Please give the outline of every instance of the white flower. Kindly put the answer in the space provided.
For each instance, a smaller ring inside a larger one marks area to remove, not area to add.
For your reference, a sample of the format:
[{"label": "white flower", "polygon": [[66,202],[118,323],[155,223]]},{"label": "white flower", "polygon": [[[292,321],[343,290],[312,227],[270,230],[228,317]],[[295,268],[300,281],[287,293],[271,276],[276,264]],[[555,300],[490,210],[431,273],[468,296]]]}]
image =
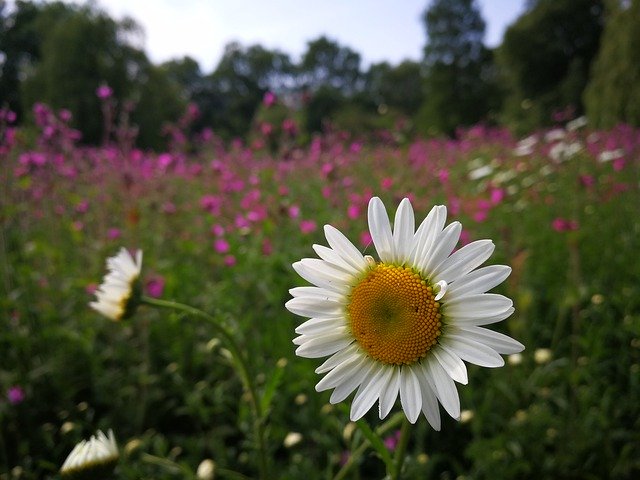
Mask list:
[{"label": "white flower", "polygon": [[518,143],[513,153],[517,156],[524,156],[531,155],[534,151],[535,147],[538,142],[538,139],[536,135],[531,135],[520,141]]},{"label": "white flower", "polygon": [[552,359],[553,355],[552,351],[550,349],[546,348],[539,348],[535,350],[534,355],[534,359],[537,364],[543,364],[547,363]]},{"label": "white flower", "polygon": [[613,150],[606,150],[601,152],[598,156],[598,162],[605,163],[610,161],[615,160],[624,156],[624,151],[621,149],[617,149]]},{"label": "white flower", "polygon": [[89,304],[94,309],[105,316],[116,321],[130,316],[134,311],[140,296],[140,287],[137,281],[140,275],[142,262],[142,251],[137,251],[134,258],[123,246],[116,256],[108,258],[106,264],[109,271],[95,294],[97,299]]},{"label": "white flower", "polygon": [[588,123],[586,116],[581,116],[573,120],[569,121],[566,125],[566,130],[572,132],[572,131],[576,131],[587,125]]},{"label": "white flower", "polygon": [[467,371],[464,361],[485,367],[498,367],[505,364],[500,354],[512,354],[523,350],[523,345],[507,336],[482,327],[505,319],[513,313],[512,301],[504,296],[486,292],[506,279],[512,269],[499,265],[478,268],[493,253],[494,245],[489,239],[472,242],[453,253],[461,232],[460,222],[453,222],[445,228],[446,206],[435,206],[415,232],[413,208],[407,198],[401,202],[395,215],[393,231],[381,200],[373,197],[368,209],[369,229],[380,260],[364,255],[340,232],[329,224],[324,228],[329,247],[313,245],[319,259],[307,258],[292,264],[297,273],[315,286],[297,287],[290,290],[293,298],[285,305],[292,313],[310,318],[296,329],[297,355],[309,358],[329,357],[315,372],[325,375],[316,386],[317,392],[333,388],[330,403],[342,402],[355,390],[350,417],[354,421],[362,417],[378,401],[381,420],[389,414],[398,396],[406,417],[414,424],[421,410],[433,428],[439,430],[441,424],[438,401],[453,418],[460,418],[460,401],[454,381],[467,384]]},{"label": "white flower", "polygon": [[302,441],[303,437],[299,432],[289,432],[286,436],[283,442],[283,444],[286,448],[290,448],[296,445]]},{"label": "white flower", "polygon": [[119,456],[118,448],[112,431],[110,429],[106,437],[102,431],[98,431],[96,435],[92,436],[89,440],[83,440],[77,444],[68,456],[62,466],[60,472],[63,477],[76,478],[102,478],[113,471],[118,460]]},{"label": "white flower", "polygon": [[468,177],[471,180],[478,180],[492,174],[494,169],[489,165],[485,165],[474,169],[469,172]]},{"label": "white flower", "polygon": [[216,466],[214,461],[210,459],[204,459],[199,465],[197,469],[196,476],[198,480],[213,480],[215,477],[215,468]]}]

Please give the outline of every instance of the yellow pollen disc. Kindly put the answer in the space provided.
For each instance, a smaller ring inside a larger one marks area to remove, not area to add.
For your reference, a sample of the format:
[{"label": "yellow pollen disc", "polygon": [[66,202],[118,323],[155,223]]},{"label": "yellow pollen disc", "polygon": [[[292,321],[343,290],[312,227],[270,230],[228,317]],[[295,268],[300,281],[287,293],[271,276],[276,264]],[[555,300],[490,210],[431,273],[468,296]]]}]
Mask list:
[{"label": "yellow pollen disc", "polygon": [[414,363],[424,356],[436,342],[440,334],[441,321],[440,304],[434,300],[435,294],[430,284],[411,268],[380,263],[369,271],[353,289],[347,308],[352,333],[362,348],[373,358],[384,363],[397,365]]}]

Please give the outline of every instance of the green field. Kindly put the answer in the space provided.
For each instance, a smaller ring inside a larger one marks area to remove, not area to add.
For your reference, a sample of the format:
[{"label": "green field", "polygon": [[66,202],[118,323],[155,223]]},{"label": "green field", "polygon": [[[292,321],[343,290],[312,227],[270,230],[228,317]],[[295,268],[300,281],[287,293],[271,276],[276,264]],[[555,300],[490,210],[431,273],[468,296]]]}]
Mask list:
[{"label": "green field", "polygon": [[[257,478],[260,470],[250,398],[230,361],[228,346],[212,324],[193,316],[143,306],[129,319],[113,323],[87,306],[104,274],[104,261],[122,247],[144,250],[142,282],[147,294],[196,306],[226,325],[248,361],[249,374],[262,402],[269,479],[332,479],[366,440],[363,430],[349,425],[348,404],[329,405],[329,392],[316,393],[318,361],[296,358],[292,341],[300,319],[283,308],[290,288],[306,284],[290,266],[302,257],[313,257],[312,243],[326,244],[321,227],[328,223],[338,228],[366,253],[374,252],[367,239],[366,206],[370,197],[379,195],[392,211],[403,197],[411,198],[419,222],[435,204],[448,205],[449,221],[462,221],[464,242],[490,237],[497,246],[490,262],[512,266],[513,273],[496,291],[514,299],[515,315],[493,327],[524,343],[526,350],[497,370],[469,366],[469,385],[458,387],[464,414],[460,423],[443,414],[442,431],[436,432],[420,417],[410,436],[403,478],[478,479],[633,479],[640,472],[640,131],[622,126],[610,131],[560,130],[539,133],[520,142],[505,131],[474,127],[457,140],[438,138],[403,144],[360,140],[336,134],[318,137],[284,157],[238,143],[226,148],[214,140],[159,154],[112,146],[80,148],[62,135],[28,148],[21,137],[4,133],[0,162],[0,479],[57,478],[60,465],[76,443],[100,430],[113,429],[121,451],[116,478],[194,478],[199,464],[208,457],[216,463],[216,478]],[[374,449],[367,449],[344,475],[353,479],[383,478],[386,467]],[[373,430],[383,424],[372,411],[364,419]],[[396,421],[381,438],[395,435]]]}]

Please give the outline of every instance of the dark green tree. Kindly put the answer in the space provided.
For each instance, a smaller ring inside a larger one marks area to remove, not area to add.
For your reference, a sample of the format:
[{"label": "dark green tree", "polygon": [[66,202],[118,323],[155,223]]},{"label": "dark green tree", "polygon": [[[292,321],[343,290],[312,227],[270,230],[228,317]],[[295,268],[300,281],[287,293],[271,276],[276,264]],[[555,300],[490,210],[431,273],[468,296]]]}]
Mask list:
[{"label": "dark green tree", "polygon": [[425,88],[425,100],[417,118],[420,129],[424,132],[435,132],[453,134],[457,127],[473,124],[488,117],[491,109],[495,103],[494,71],[491,54],[483,44],[485,24],[475,0],[434,0],[424,13],[423,18],[426,28],[428,40],[424,50]]},{"label": "dark green tree", "polygon": [[67,6],[63,14],[56,10],[58,3],[45,6],[38,16],[36,27],[41,39],[40,58],[22,84],[22,94],[26,107],[37,101],[44,102],[56,108],[67,108],[73,113],[75,125],[82,131],[84,140],[96,143],[101,137],[102,123],[99,100],[96,96],[96,88],[102,83],[108,83],[119,99],[129,93],[133,77],[140,69],[140,62],[146,62],[146,57],[122,41],[123,35],[135,27],[133,23],[117,23],[105,14],[88,7]]},{"label": "dark green tree", "polygon": [[377,105],[394,109],[407,116],[414,116],[424,100],[422,67],[419,63],[407,60],[396,66],[392,66],[386,62],[372,65],[367,72],[366,76],[367,82],[365,88]]},{"label": "dark green tree", "polygon": [[608,4],[607,18],[599,52],[593,64],[592,75],[585,92],[584,98],[588,119],[595,127],[608,128],[622,121],[636,126],[640,124],[640,0],[633,0],[624,9],[618,1],[613,1]]},{"label": "dark green tree", "polygon": [[201,92],[200,101],[196,100],[209,124],[223,137],[244,136],[249,130],[254,115],[266,91],[279,91],[292,82],[293,67],[288,55],[278,51],[272,51],[256,45],[247,48],[235,43],[226,45],[223,57],[213,73],[205,78],[206,88]]},{"label": "dark green tree", "polygon": [[[100,100],[96,95],[97,87],[105,83],[113,90],[115,99],[119,105],[131,101],[144,111],[133,112],[132,117],[139,127],[141,147],[162,147],[158,137],[161,123],[176,119],[184,102],[180,100],[179,90],[162,71],[152,66],[144,53],[132,45],[131,38],[141,33],[140,27],[131,19],[116,21],[92,5],[82,7],[72,4],[56,2],[39,5],[27,31],[32,31],[37,39],[34,58],[21,72],[20,98],[24,109],[28,109],[36,102],[44,102],[55,108],[67,108],[73,113],[73,125],[83,133],[83,142],[97,143],[103,138],[103,121]],[[155,109],[149,110],[148,105],[153,105]]]},{"label": "dark green tree", "polygon": [[299,80],[305,88],[315,91],[321,87],[332,88],[347,96],[351,95],[358,91],[361,85],[362,75],[360,68],[361,58],[359,54],[348,47],[340,45],[334,41],[324,36],[307,43],[307,51],[303,54],[299,68],[300,78]]},{"label": "dark green tree", "polygon": [[18,0],[10,12],[4,0],[0,0],[0,105],[7,105],[21,116],[23,112],[20,90],[21,79],[34,69],[40,58],[40,51],[43,39],[42,28],[53,24],[60,18],[69,13],[69,7],[61,3],[57,3],[45,5],[28,1]]},{"label": "dark green tree", "polygon": [[552,123],[552,112],[570,107],[577,115],[583,112],[582,95],[588,80],[591,63],[598,50],[603,24],[603,0],[539,0],[532,3],[531,8],[508,28],[498,54],[498,60],[508,94],[503,111],[505,122],[525,130]]}]

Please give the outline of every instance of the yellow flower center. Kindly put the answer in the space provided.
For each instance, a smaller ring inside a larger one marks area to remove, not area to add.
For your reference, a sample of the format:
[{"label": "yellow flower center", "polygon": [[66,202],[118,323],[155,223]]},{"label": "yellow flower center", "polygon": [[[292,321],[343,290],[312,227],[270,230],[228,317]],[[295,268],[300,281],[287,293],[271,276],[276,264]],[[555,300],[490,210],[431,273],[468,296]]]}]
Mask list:
[{"label": "yellow flower center", "polygon": [[381,263],[377,263],[353,289],[347,308],[352,333],[359,344],[369,355],[380,362],[397,365],[414,363],[424,356],[436,342],[440,334],[441,321],[440,304],[435,301],[435,293],[429,283],[411,268]]}]

